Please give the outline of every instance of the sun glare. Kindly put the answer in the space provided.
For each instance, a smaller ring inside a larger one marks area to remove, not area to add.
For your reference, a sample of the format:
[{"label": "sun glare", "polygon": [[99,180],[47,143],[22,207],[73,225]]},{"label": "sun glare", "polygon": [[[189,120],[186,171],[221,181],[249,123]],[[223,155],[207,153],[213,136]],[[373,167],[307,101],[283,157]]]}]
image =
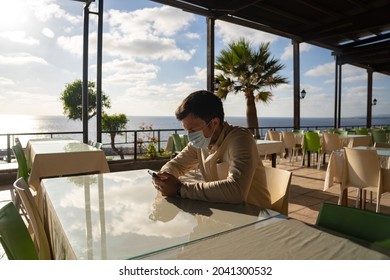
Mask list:
[{"label": "sun glare", "polygon": [[28,14],[29,8],[27,5],[23,5],[24,1],[20,0],[0,0],[1,4],[0,15],[0,29],[3,29],[11,27],[16,27],[25,24],[27,20],[27,16]]}]

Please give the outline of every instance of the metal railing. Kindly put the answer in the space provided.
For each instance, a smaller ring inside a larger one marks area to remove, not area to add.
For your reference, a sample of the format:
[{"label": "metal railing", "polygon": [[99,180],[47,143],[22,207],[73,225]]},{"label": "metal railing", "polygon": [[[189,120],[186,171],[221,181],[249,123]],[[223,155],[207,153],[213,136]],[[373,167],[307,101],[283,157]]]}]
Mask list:
[{"label": "metal railing", "polygon": [[[110,150],[111,144],[110,137],[110,133],[116,133],[115,142],[115,146],[125,150],[124,155],[132,159],[137,160],[140,156],[145,155],[148,144],[152,143],[156,146],[156,150],[159,151],[165,150],[170,134],[175,133],[184,132],[184,129],[178,129],[162,129],[140,130],[103,131],[103,147],[107,155],[115,156],[114,152]],[[0,134],[0,143],[6,142],[6,147],[0,147],[0,161],[7,162],[11,162],[13,156],[12,147],[15,143],[15,139],[22,137],[29,139],[47,137],[51,138],[69,136],[69,135],[78,140],[82,141],[83,131],[73,131],[71,132],[49,132],[27,133],[12,133]],[[294,127],[276,126],[258,128],[262,139],[268,130],[291,131]],[[334,127],[328,126],[302,126],[301,129],[307,130],[324,130],[331,129]],[[345,129],[352,129],[362,127],[359,125],[354,126],[342,127]],[[376,125],[372,127],[381,127],[384,125]],[[6,141],[3,141],[5,137]]]}]

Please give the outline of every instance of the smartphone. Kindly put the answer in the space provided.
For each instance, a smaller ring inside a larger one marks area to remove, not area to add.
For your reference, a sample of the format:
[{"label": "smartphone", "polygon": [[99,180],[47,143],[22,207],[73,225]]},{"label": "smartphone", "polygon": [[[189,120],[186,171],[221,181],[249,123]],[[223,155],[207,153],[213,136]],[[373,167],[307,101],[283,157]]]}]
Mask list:
[{"label": "smartphone", "polygon": [[151,175],[153,177],[158,177],[156,172],[155,172],[151,170],[146,171],[150,174],[148,175]]}]

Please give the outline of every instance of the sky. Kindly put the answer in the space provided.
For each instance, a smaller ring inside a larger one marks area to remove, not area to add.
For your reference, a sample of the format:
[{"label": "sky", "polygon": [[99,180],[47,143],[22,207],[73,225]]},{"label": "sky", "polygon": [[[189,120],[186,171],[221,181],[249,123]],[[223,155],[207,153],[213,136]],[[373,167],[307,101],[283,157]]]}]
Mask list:
[{"label": "sky", "polygon": [[[195,90],[206,89],[206,19],[168,6],[164,6],[148,0],[104,0],[104,8],[102,86],[104,93],[110,97],[112,106],[106,112],[110,114],[122,113],[130,116],[172,116],[183,98]],[[63,115],[63,109],[59,97],[67,84],[82,78],[83,24],[83,4],[77,1],[65,0],[1,0],[0,20],[0,114],[57,115]],[[254,48],[265,42],[270,42],[271,55],[286,66],[280,73],[290,82],[273,89],[273,98],[270,104],[256,104],[258,117],[293,117],[293,65],[291,40],[286,38],[224,22],[216,21],[215,28],[215,56],[231,42],[243,37],[249,40]],[[334,79],[335,63],[330,51],[303,42],[300,46],[301,66],[301,88],[307,92],[306,98],[301,100],[301,117],[334,117]],[[342,69],[342,117],[366,116],[367,74],[365,69],[344,65]],[[389,114],[390,102],[390,76],[373,73],[373,97],[379,101],[373,108],[373,115]],[[97,16],[91,13],[89,32],[89,81],[96,81],[96,60]],[[229,94],[224,102],[225,116],[245,116],[246,111],[244,94]],[[97,3],[91,5],[90,11],[97,11]]]}]

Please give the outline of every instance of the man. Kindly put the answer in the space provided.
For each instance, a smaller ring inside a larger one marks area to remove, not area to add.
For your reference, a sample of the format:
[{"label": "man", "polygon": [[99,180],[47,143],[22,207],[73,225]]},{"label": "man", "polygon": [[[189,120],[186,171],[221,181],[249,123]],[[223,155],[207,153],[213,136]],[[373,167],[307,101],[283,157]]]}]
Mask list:
[{"label": "man", "polygon": [[[165,196],[179,196],[183,198],[202,200],[213,202],[238,203],[246,201],[251,189],[256,189],[260,169],[263,165],[257,151],[256,144],[252,134],[246,128],[234,127],[224,121],[224,112],[221,100],[211,92],[202,90],[194,92],[185,98],[175,113],[178,120],[182,122],[183,128],[188,132],[189,143],[179,154],[164,165],[153,180],[155,187]],[[179,181],[179,177],[199,167],[205,181],[191,183]],[[263,197],[256,198],[256,203],[264,207],[269,207],[269,194],[265,191]]]}]

